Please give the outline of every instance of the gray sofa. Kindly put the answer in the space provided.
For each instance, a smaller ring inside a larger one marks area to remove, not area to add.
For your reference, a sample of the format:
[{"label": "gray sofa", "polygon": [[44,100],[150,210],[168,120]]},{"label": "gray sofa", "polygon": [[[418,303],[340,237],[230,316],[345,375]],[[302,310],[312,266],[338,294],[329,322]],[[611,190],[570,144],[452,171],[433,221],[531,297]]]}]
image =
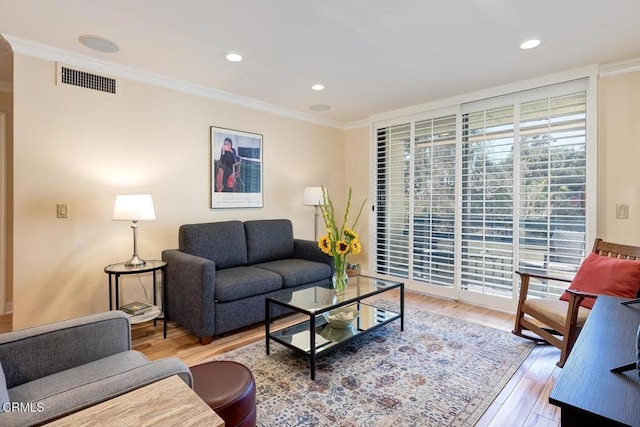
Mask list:
[{"label": "gray sofa", "polygon": [[182,225],[179,230],[179,249],[163,250],[162,259],[167,262],[166,286],[168,303],[167,311],[169,316],[194,333],[206,345],[217,335],[263,321],[265,316],[264,307],[266,297],[327,282],[331,277],[333,266],[332,258],[322,253],[315,241],[294,239],[291,221],[284,219],[269,220],[235,221]]},{"label": "gray sofa", "polygon": [[0,426],[28,426],[50,421],[173,375],[179,375],[191,388],[192,378],[189,369],[179,358],[167,358],[151,362],[141,353],[131,349],[131,331],[129,317],[119,310],[102,313],[12,332],[0,334]]}]

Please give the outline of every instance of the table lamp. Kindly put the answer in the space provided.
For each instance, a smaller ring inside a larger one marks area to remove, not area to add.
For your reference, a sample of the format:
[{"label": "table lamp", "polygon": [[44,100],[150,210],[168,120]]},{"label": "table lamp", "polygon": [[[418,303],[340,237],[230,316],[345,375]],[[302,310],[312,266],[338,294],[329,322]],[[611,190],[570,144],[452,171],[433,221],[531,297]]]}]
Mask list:
[{"label": "table lamp", "polygon": [[131,221],[131,227],[133,231],[133,255],[131,259],[124,263],[128,267],[141,268],[147,263],[137,255],[137,223],[141,220],[155,220],[156,218],[151,194],[139,194],[137,195],[117,195],[113,215],[113,220],[124,220]]},{"label": "table lamp", "polygon": [[314,239],[318,241],[317,221],[318,223],[318,208],[320,205],[324,205],[322,187],[318,186],[308,187],[304,188],[303,203],[305,205],[311,205],[315,207],[314,220]]}]

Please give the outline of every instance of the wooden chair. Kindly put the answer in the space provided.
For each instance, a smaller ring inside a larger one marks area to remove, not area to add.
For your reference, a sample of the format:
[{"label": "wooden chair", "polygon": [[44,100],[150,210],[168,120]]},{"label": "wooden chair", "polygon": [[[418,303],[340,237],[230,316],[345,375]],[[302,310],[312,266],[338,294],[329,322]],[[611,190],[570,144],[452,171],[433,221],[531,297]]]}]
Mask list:
[{"label": "wooden chair", "polygon": [[[579,305],[586,298],[595,298],[599,295],[566,289],[569,294],[569,301],[556,300],[537,298],[528,298],[529,280],[533,278],[571,283],[571,279],[555,277],[549,275],[526,271],[515,271],[521,278],[521,285],[513,334],[540,342],[546,342],[560,349],[561,355],[557,366],[563,366],[591,310]],[[593,247],[593,252],[603,256],[640,261],[640,247],[624,245],[607,242],[597,238]],[[538,336],[526,335],[522,330],[529,330]]]}]

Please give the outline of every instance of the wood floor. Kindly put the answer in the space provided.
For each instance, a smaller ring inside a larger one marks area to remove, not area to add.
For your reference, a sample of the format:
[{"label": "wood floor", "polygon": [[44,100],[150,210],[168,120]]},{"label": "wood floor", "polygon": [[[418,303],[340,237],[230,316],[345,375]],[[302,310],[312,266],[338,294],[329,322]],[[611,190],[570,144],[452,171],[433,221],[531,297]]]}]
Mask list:
[{"label": "wood floor", "polygon": [[[549,346],[537,346],[532,352],[478,422],[476,426],[560,426],[560,412],[558,408],[548,403],[548,396],[560,370],[554,365],[559,358],[559,350]],[[132,326],[132,339],[134,348],[142,352],[151,360],[172,356],[177,356],[190,366],[197,364],[211,357],[260,340],[264,340],[264,326],[260,325],[246,328],[238,332],[214,339],[211,344],[203,346],[199,344],[197,339],[186,330],[171,322],[168,323],[167,340],[162,339],[162,321],[154,327],[152,322]],[[405,296],[405,305],[411,306],[508,331],[512,329],[514,315],[468,304],[407,292]],[[275,328],[298,321],[296,316],[289,316],[274,322]],[[0,316],[0,331],[10,330],[10,316]]]}]

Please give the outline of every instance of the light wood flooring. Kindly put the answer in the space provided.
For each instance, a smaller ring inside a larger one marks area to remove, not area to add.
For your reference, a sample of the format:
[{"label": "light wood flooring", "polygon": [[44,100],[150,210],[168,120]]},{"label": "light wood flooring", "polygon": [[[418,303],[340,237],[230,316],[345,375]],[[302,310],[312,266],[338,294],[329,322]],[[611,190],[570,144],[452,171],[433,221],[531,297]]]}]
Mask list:
[{"label": "light wood flooring", "polygon": [[[549,346],[537,346],[532,352],[478,422],[476,426],[541,426],[560,426],[560,409],[548,403],[548,396],[560,370],[555,364],[559,358],[559,350]],[[264,328],[262,324],[246,328],[234,333],[215,338],[210,345],[201,346],[195,336],[172,322],[168,323],[167,340],[163,339],[162,322],[158,321],[155,327],[149,322],[132,327],[133,346],[152,360],[172,356],[177,356],[190,366],[197,364],[213,356],[218,355],[254,342],[264,340]],[[406,291],[405,305],[427,310],[511,332],[514,320],[514,315],[469,304],[422,295]],[[0,331],[11,331],[11,315],[0,316]],[[273,322],[276,328],[297,321],[296,316],[288,316]]]}]

